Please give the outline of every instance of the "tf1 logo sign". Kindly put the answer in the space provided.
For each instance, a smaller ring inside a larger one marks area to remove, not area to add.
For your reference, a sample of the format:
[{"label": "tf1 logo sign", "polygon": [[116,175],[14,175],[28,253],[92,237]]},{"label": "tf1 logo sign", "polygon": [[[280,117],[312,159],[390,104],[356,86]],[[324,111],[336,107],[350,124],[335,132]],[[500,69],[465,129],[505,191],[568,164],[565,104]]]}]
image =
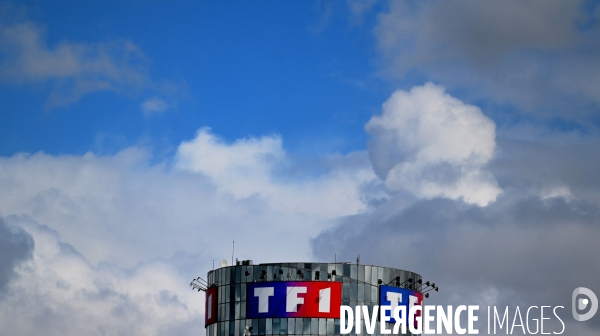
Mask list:
[{"label": "tf1 logo sign", "polygon": [[247,318],[275,318],[286,317],[339,318],[340,314],[342,282],[310,281],[304,281],[298,282],[295,281],[291,282],[279,282],[247,283]]},{"label": "tf1 logo sign", "polygon": [[[408,316],[410,309],[414,306],[422,306],[423,294],[419,292],[403,288],[388,286],[379,286],[380,294],[380,309],[384,306],[390,306],[390,310],[385,312],[385,316],[390,316],[388,321],[392,323],[396,323],[393,313],[397,306],[404,306],[406,307],[405,311]],[[380,321],[384,319],[384,313],[382,309],[380,316]],[[401,316],[400,316],[404,321],[401,322],[407,323],[407,316]],[[416,316],[420,316],[421,312],[417,311]]]},{"label": "tf1 logo sign", "polygon": [[213,323],[217,321],[217,303],[218,287],[207,288],[205,298],[206,298],[205,305],[205,326]]}]

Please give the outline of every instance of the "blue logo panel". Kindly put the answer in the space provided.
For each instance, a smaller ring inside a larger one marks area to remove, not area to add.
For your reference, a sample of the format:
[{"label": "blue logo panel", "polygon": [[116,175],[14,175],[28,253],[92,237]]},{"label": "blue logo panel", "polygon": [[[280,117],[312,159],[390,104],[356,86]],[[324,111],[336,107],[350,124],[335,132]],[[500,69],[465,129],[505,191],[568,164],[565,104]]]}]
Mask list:
[{"label": "blue logo panel", "polygon": [[[404,306],[407,315],[408,315],[411,307],[417,305],[422,305],[423,298],[423,294],[417,291],[393,286],[380,286],[379,291],[380,295],[379,298],[380,312],[384,305],[390,307],[390,311],[386,311],[385,316],[390,316],[390,323],[395,323],[396,322],[393,316],[393,310],[398,306]],[[400,316],[406,324],[406,316]],[[380,322],[382,319],[383,314],[380,314]],[[416,314],[420,317],[420,312]]]}]

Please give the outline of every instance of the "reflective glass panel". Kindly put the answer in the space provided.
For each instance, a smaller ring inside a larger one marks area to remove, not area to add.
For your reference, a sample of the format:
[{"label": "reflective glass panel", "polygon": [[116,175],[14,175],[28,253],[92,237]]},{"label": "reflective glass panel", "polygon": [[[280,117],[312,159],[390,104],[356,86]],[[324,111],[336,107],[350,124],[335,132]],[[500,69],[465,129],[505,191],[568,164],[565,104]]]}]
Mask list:
[{"label": "reflective glass panel", "polygon": [[288,330],[287,325],[287,318],[281,318],[280,321],[280,335],[284,335],[286,334]]},{"label": "reflective glass panel", "polygon": [[268,318],[264,320],[266,320],[266,325],[265,332],[267,335],[271,335],[272,333],[272,331],[273,319],[269,318]]}]

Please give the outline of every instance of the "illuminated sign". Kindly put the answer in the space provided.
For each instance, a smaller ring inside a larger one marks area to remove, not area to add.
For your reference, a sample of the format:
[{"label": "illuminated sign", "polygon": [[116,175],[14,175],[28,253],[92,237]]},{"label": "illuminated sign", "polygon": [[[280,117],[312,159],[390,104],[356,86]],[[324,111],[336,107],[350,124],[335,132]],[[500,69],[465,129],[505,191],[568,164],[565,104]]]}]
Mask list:
[{"label": "illuminated sign", "polygon": [[207,289],[205,293],[206,294],[205,309],[205,326],[213,323],[217,321],[217,303],[218,287],[213,287]]},{"label": "illuminated sign", "polygon": [[340,282],[316,281],[293,281],[289,282],[271,282],[247,283],[247,318],[295,318],[299,317],[308,318],[339,318],[340,314],[342,283]]},{"label": "illuminated sign", "polygon": [[[396,322],[392,314],[396,307],[400,306],[404,306],[406,307],[405,311],[407,315],[412,307],[416,305],[418,306],[422,306],[423,298],[423,294],[413,290],[391,286],[382,285],[379,288],[380,295],[379,300],[380,308],[382,312],[380,316],[380,320],[383,320],[383,307],[388,305],[391,309],[385,311],[385,316],[390,316],[389,320],[392,324]],[[400,316],[406,324],[406,316]],[[418,311],[416,316],[420,316],[422,312]]]}]

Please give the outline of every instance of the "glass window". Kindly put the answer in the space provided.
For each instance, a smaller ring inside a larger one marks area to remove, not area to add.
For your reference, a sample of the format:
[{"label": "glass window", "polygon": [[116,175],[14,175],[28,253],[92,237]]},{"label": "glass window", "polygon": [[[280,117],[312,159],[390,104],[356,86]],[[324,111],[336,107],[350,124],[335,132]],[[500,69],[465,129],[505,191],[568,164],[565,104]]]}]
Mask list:
[{"label": "glass window", "polygon": [[372,286],[368,284],[365,284],[364,287],[364,301],[367,302],[371,302],[371,288]]},{"label": "glass window", "polygon": [[350,277],[350,271],[351,265],[349,264],[343,264],[343,276],[346,277]]},{"label": "glass window", "polygon": [[378,294],[378,287],[372,286],[371,289],[371,298],[372,302],[377,302],[379,301]]},{"label": "glass window", "polygon": [[252,321],[253,333],[256,334],[258,332],[259,328],[259,326],[258,319],[253,319]]},{"label": "glass window", "polygon": [[225,276],[225,285],[229,285],[230,283],[230,272],[228,268],[224,268]]},{"label": "glass window", "polygon": [[278,335],[280,332],[280,319],[278,318],[274,318],[272,321],[272,332],[274,335]]},{"label": "glass window", "polygon": [[343,264],[339,263],[341,264],[336,264],[336,271],[338,276],[342,276],[344,272],[344,264]]},{"label": "glass window", "polygon": [[358,290],[358,296],[357,300],[362,304],[364,303],[365,299],[365,285],[361,283],[359,283],[357,284]]},{"label": "glass window", "polygon": [[235,301],[240,301],[241,297],[241,286],[239,283],[235,285]]},{"label": "glass window", "polygon": [[309,318],[304,318],[303,321],[303,335],[310,335],[311,331],[311,319]]},{"label": "glass window", "polygon": [[358,280],[364,282],[365,280],[365,266],[363,265],[358,265]]},{"label": "glass window", "polygon": [[295,325],[296,323],[295,329],[295,333],[298,334],[302,334],[303,332],[303,319],[301,318],[295,318]]},{"label": "glass window", "polygon": [[[336,269],[335,266],[335,264],[327,264],[327,272],[328,274],[332,274],[332,271]],[[332,277],[332,280],[334,280],[336,279]]]},{"label": "glass window", "polygon": [[245,282],[252,282],[253,276],[253,266],[246,266],[246,271],[250,274],[247,276],[245,275],[245,271],[244,273],[243,280],[244,278]]},{"label": "glass window", "polygon": [[233,328],[234,332],[232,334],[235,336],[240,336],[241,334],[240,332],[239,334],[240,326],[239,320],[236,320],[234,326],[234,330]]},{"label": "glass window", "polygon": [[243,282],[240,286],[241,301],[246,301],[246,284],[244,283]]},{"label": "glass window", "polygon": [[286,335],[287,331],[288,333],[287,320],[289,319],[285,318],[281,318],[280,321],[280,335]]},{"label": "glass window", "polygon": [[327,321],[327,334],[329,335],[333,335],[335,331],[334,328],[334,319],[328,318]]},{"label": "glass window", "polygon": [[236,277],[235,275],[236,283],[238,283],[238,285],[241,281],[243,271],[241,266],[237,266],[235,267]]},{"label": "glass window", "polygon": [[244,301],[240,302],[240,317],[241,319],[245,319],[246,317],[246,303],[247,302]]},{"label": "glass window", "polygon": [[265,334],[266,320],[267,319],[258,319],[258,326],[259,324],[258,333],[259,335],[263,335]]},{"label": "glass window", "polygon": [[319,263],[320,273],[320,279],[322,280],[326,280],[329,278],[327,277],[328,271],[328,265],[326,264],[321,263],[320,265]]},{"label": "glass window", "polygon": [[371,268],[373,267],[369,266],[366,266],[364,267],[365,271],[365,279],[364,281],[368,283],[372,283]]},{"label": "glass window", "polygon": [[319,335],[325,335],[326,333],[326,319],[322,318],[320,318],[319,321]]},{"label": "glass window", "polygon": [[357,294],[358,290],[357,285],[358,285],[356,281],[352,281],[350,284],[350,300],[352,300],[356,301],[358,296]]},{"label": "glass window", "polygon": [[334,323],[335,334],[338,335],[340,334],[340,320],[335,318]]},{"label": "glass window", "polygon": [[240,319],[241,317],[241,312],[240,314],[241,306],[240,302],[235,302],[235,319]]},{"label": "glass window", "polygon": [[342,285],[342,299],[345,300],[350,300],[350,283],[344,282]]},{"label": "glass window", "polygon": [[318,318],[312,318],[311,321],[311,332],[309,332],[313,335],[317,335],[319,333],[318,330],[319,329]]},{"label": "glass window", "polygon": [[287,331],[288,331],[288,335],[290,335],[294,334],[295,326],[295,319],[293,318],[288,318],[287,321],[288,326]]},{"label": "glass window", "polygon": [[375,285],[377,285],[378,273],[378,267],[373,266],[371,269],[371,283]]},{"label": "glass window", "polygon": [[268,318],[266,319],[265,320],[266,325],[265,328],[265,332],[267,335],[271,335],[273,333],[272,330],[273,319],[269,318]]},{"label": "glass window", "polygon": [[351,264],[350,267],[350,277],[353,279],[357,279],[358,277],[357,271],[358,265],[354,264]]}]

